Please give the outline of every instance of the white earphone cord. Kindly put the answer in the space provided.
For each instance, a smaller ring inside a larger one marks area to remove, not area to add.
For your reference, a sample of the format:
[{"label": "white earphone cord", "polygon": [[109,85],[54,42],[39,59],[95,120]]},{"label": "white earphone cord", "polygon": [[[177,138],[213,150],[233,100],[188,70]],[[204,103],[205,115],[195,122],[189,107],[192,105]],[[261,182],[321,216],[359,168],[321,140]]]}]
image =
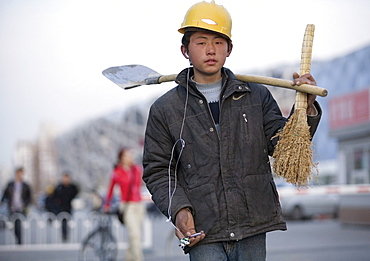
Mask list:
[{"label": "white earphone cord", "polygon": [[[185,146],[185,141],[182,137],[185,122],[187,107],[189,92],[188,87],[188,82],[190,74],[190,68],[188,68],[187,75],[187,84],[186,89],[187,89],[184,109],[184,113],[181,127],[180,131],[179,138],[174,144],[171,151],[171,157],[169,162],[168,171],[168,177],[169,187],[168,192],[169,198],[168,213],[168,217],[167,222],[173,221],[172,220],[171,212],[172,200],[174,195],[177,187],[177,170],[180,158],[181,158],[182,153]],[[174,156],[174,152],[177,144],[179,142],[181,142],[181,149],[178,156],[174,171],[174,188],[172,192],[171,191],[171,167]],[[184,236],[175,225],[171,222],[175,229]]]}]

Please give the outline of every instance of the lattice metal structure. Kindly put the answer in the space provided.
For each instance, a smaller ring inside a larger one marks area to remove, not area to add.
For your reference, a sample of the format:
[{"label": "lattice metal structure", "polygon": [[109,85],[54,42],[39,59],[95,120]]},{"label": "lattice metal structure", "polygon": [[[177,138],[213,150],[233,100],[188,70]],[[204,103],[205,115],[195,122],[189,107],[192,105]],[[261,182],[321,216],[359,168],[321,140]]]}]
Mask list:
[{"label": "lattice metal structure", "polygon": [[86,123],[77,127],[69,132],[58,137],[56,141],[58,152],[58,160],[60,172],[69,171],[75,180],[80,183],[82,189],[95,189],[99,187],[106,187],[111,172],[116,161],[117,153],[121,147],[128,147],[132,149],[137,163],[141,164],[141,159],[144,137],[145,127],[149,104],[145,103],[136,106],[127,108],[122,110]]}]

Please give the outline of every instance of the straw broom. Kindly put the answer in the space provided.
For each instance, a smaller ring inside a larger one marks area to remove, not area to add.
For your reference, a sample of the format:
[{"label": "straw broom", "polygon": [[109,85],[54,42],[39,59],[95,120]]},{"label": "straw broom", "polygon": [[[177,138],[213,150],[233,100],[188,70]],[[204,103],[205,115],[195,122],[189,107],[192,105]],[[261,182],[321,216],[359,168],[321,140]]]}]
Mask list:
[{"label": "straw broom", "polygon": [[[313,162],[313,156],[310,129],[307,123],[307,116],[306,112],[307,106],[307,94],[302,92],[296,92],[295,109],[282,131],[273,137],[279,137],[279,140],[275,148],[273,156],[274,160],[273,165],[273,169],[276,174],[286,179],[286,181],[299,187],[303,186],[307,186],[312,179],[312,170],[317,167]],[[310,72],[313,40],[315,26],[309,23],[306,28],[302,46],[300,70],[300,75],[302,75]]]}]

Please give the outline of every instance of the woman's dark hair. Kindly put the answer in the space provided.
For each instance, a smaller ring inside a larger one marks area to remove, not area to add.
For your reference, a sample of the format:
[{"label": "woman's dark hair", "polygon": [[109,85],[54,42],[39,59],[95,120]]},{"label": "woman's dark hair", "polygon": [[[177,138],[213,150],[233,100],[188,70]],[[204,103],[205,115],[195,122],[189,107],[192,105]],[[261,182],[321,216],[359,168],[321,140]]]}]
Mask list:
[{"label": "woman's dark hair", "polygon": [[[182,38],[182,43],[187,51],[189,51],[188,48],[192,34],[196,32],[197,31],[202,31],[210,33],[216,33],[214,32],[209,30],[203,29],[199,29],[191,30],[193,29],[189,29],[187,30],[186,30]],[[231,40],[225,37],[221,34],[218,34],[227,41],[228,47],[228,52],[231,48]]]},{"label": "woman's dark hair", "polygon": [[117,155],[117,159],[115,164],[114,167],[115,168],[119,165],[120,161],[121,158],[124,153],[130,150],[128,147],[122,147],[119,151]]}]

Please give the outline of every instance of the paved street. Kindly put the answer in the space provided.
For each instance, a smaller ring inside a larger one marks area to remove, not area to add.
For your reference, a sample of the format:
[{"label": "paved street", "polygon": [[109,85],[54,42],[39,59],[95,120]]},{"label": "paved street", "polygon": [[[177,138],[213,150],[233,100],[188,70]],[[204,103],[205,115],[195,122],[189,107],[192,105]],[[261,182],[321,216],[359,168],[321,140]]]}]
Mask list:
[{"label": "paved street", "polygon": [[[288,222],[288,231],[284,232],[273,232],[268,234],[267,243],[268,261],[329,261],[333,260],[338,261],[362,261],[369,260],[370,252],[370,226],[358,226],[348,225],[344,226],[335,220],[315,220],[311,221],[295,221]],[[45,260],[62,261],[78,261],[78,244],[63,244],[65,245],[25,246],[0,246],[0,261],[41,261]],[[153,249],[145,251],[145,261],[185,261],[189,258],[182,254],[177,242],[172,233],[172,226],[168,224],[161,217],[154,220],[153,229]],[[118,260],[123,260],[123,251],[121,248]]]}]

